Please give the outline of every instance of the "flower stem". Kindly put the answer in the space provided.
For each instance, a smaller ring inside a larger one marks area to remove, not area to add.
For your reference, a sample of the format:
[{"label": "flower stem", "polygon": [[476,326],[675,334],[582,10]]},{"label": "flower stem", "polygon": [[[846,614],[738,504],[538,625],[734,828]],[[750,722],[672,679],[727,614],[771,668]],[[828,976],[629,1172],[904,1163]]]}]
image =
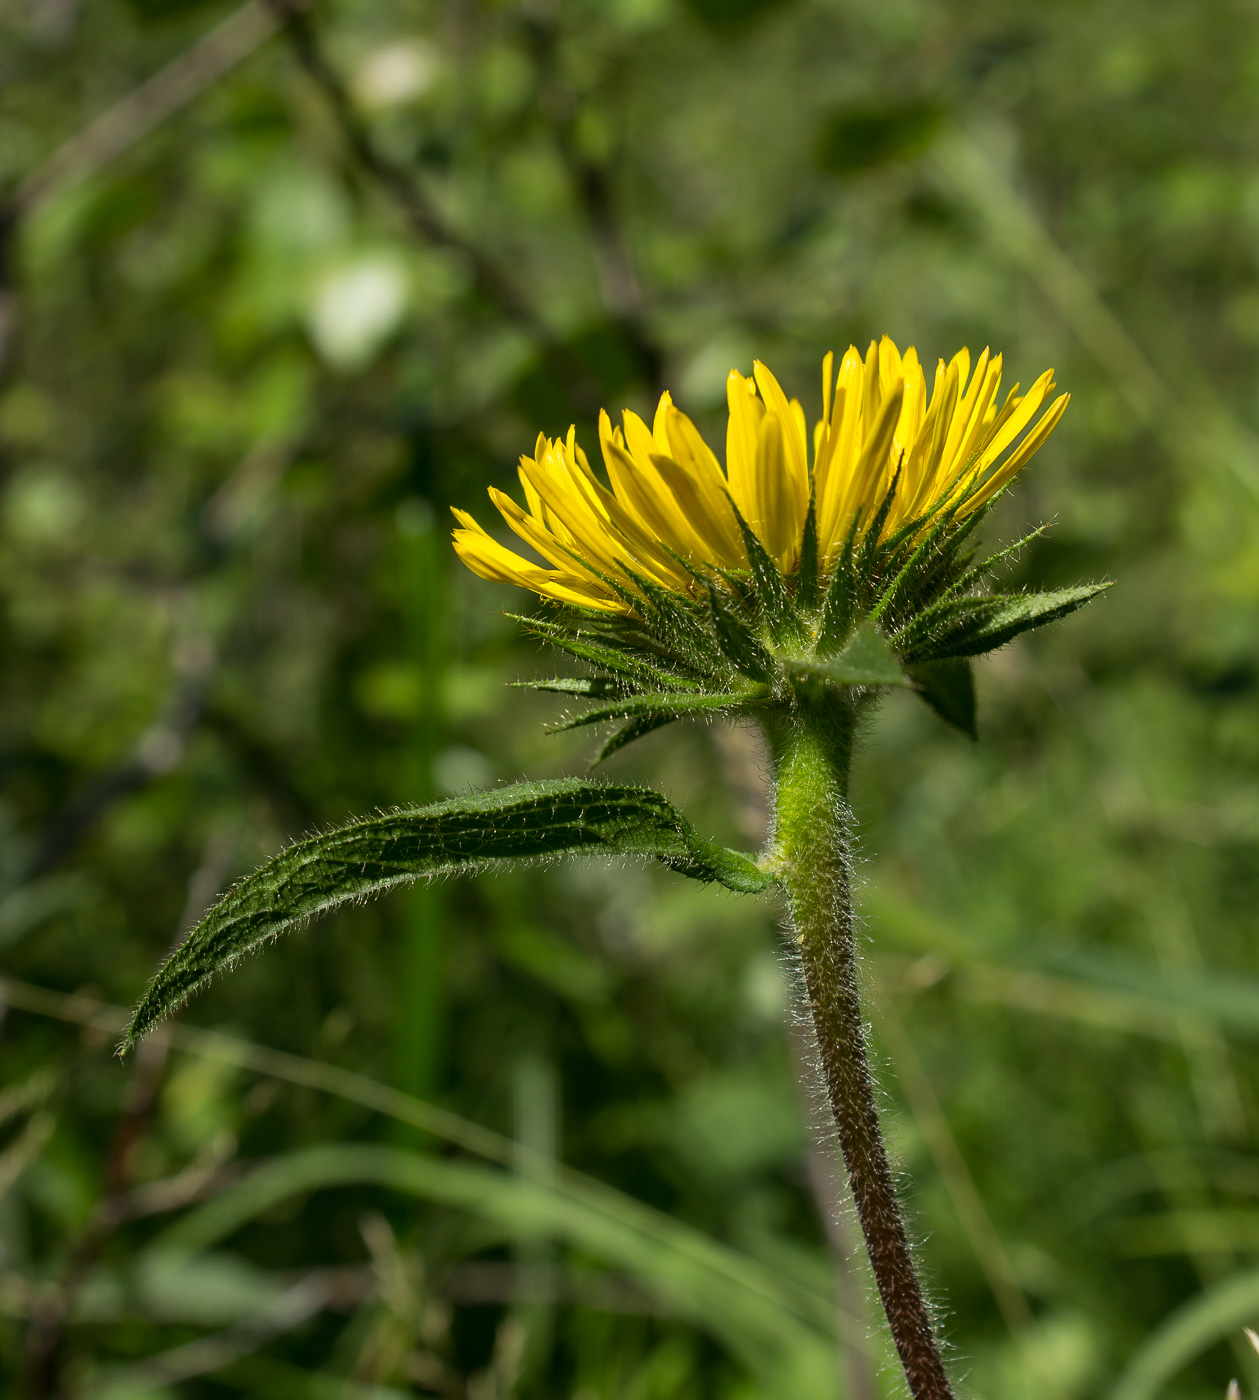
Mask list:
[{"label": "flower stem", "polygon": [[776,795],[775,856],[787,893],[830,1103],[872,1269],[900,1359],[914,1400],[951,1400],[952,1394],[914,1267],[879,1125],[860,1004],[851,895],[847,783],[856,713],[849,707],[822,710],[809,705],[766,725],[774,767]]}]

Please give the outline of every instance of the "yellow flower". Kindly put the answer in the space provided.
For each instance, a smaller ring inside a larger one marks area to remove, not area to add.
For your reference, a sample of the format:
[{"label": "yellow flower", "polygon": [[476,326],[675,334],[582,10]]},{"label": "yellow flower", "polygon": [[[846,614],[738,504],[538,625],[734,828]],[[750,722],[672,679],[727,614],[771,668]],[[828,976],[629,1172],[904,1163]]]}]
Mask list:
[{"label": "yellow flower", "polygon": [[732,502],[786,576],[796,569],[812,493],[822,571],[832,564],[851,534],[861,539],[896,482],[882,535],[918,521],[924,531],[940,509],[954,505],[960,518],[981,507],[1021,469],[1057,425],[1070,397],[1059,395],[1011,452],[1055,388],[1049,369],[1020,397],[1017,384],[998,407],[1002,360],[985,350],[972,371],[968,349],[937,365],[931,397],[914,347],[902,355],[886,336],[862,356],[850,346],[835,375],[833,353],[822,362],[823,411],[810,440],[803,408],[758,361],[751,379],[732,369],[727,382],[729,410],[725,471],[690,420],[663,394],[651,426],[627,410],[618,429],[601,411],[599,433],[607,484],[599,479],[570,428],[566,441],[539,435],[533,456],[522,456],[519,470],[527,511],[497,488],[488,493],[512,530],[553,567],[542,568],[499,544],[467,513],[458,509],[454,545],[462,561],[480,577],[515,584],[562,602],[608,612],[632,611],[605,578],[636,594],[636,574],[674,591],[692,593],[696,571],[747,570],[749,562]]}]

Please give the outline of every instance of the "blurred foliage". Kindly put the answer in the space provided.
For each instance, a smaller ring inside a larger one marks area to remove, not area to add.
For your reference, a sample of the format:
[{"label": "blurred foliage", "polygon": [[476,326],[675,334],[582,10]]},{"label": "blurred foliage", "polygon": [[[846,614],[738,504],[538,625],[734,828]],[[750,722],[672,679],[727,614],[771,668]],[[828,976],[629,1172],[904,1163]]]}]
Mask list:
[{"label": "blurred foliage", "polygon": [[[834,1180],[796,1087],[791,977],[768,908],[652,870],[581,863],[450,883],[344,913],[240,966],[133,1062],[110,1058],[122,1007],[212,894],[311,825],[516,777],[580,772],[590,740],[543,736],[555,699],[504,685],[552,666],[500,613],[531,606],[454,569],[445,507],[476,504],[540,430],[592,432],[597,406],[648,408],[662,383],[720,440],[726,370],[763,357],[815,413],[820,354],[886,331],[929,357],[991,343],[1024,382],[1051,362],[1076,399],[997,524],[1003,536],[1053,521],[1010,571],[1015,586],[1112,576],[1121,585],[1075,620],[995,656],[980,669],[978,745],[893,696],[860,757],[855,802],[870,866],[864,894],[890,1121],[961,1376],[990,1400],[1221,1396],[1231,1374],[1259,1388],[1236,1328],[1259,1315],[1258,1067],[1259,562],[1259,49],[1250,8],[1227,0],[1066,4],[713,0],[330,0],[281,34],[261,4],[234,13],[213,0],[6,0],[0,11],[1,330],[0,931],[6,983],[0,1097],[0,1368],[13,1395],[688,1399],[897,1394],[832,1207]],[[758,754],[746,733],[694,726],[655,734],[608,768],[661,786],[706,835],[747,848],[764,832]]]}]

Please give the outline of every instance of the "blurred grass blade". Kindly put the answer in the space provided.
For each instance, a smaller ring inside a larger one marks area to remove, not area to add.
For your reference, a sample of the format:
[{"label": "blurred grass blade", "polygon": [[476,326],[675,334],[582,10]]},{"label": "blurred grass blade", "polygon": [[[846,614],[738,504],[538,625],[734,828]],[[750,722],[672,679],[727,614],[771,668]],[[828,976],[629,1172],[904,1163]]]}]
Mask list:
[{"label": "blurred grass blade", "polygon": [[231,963],[302,921],[333,908],[420,878],[477,869],[493,862],[591,851],[649,856],[694,879],[717,882],[740,893],[766,890],[773,881],[747,857],[701,838],[670,802],[650,789],[568,780],[516,784],[482,795],[362,819],[340,829],[307,837],[285,849],[227,893],[162,965],[147,987],[125,1036],[124,1051]]},{"label": "blurred grass blade", "polygon": [[1172,1378],[1210,1346],[1253,1320],[1259,1312],[1259,1270],[1251,1270],[1228,1278],[1211,1287],[1171,1314],[1145,1342],[1111,1392],[1108,1400],[1155,1400]]},{"label": "blurred grass blade", "polygon": [[[488,1172],[491,1182],[533,1180],[560,1203],[546,1206],[551,1211],[571,1210],[571,1219],[610,1219],[642,1246],[638,1258],[668,1260],[668,1266],[702,1279],[720,1307],[727,1287],[766,1306],[768,1317],[778,1317],[785,1307],[801,1340],[800,1363],[820,1364],[813,1337],[827,1335],[841,1322],[849,1345],[868,1346],[859,1319],[838,1314],[823,1275],[816,1283],[746,1256],[615,1188],[538,1155],[484,1127],[352,1071],[193,1026],[175,1025],[170,1032],[175,1048],[345,1099],[419,1128],[475,1154],[513,1169],[511,1174]],[[309,1162],[304,1158],[291,1170],[274,1160],[261,1169],[275,1175],[248,1178],[180,1220],[154,1243],[160,1266],[138,1260],[140,1271],[169,1276],[188,1265],[187,1254],[208,1248],[276,1198],[362,1178],[345,1175],[362,1166],[358,1158],[326,1157]],[[70,996],[0,978],[0,991],[13,1006],[109,1032],[119,1028],[123,1012],[81,996]],[[788,1395],[827,1393],[825,1385],[803,1383]],[[365,1150],[357,1147],[313,1149],[321,1153]],[[238,1189],[247,1189],[247,1196],[231,1200]]]},{"label": "blurred grass blade", "polygon": [[[1110,997],[1117,1007],[1122,1002],[1146,1022],[1145,1033],[1159,1033],[1158,1014],[1188,1013],[1211,1017],[1226,1031],[1252,1039],[1259,1038],[1259,979],[1241,972],[1179,970],[1174,976],[1152,963],[1138,958],[1083,949],[1054,948],[1047,940],[998,940],[979,937],[955,922],[918,907],[886,887],[871,882],[862,900],[883,936],[905,948],[941,957],[958,966],[980,970],[1006,969],[1026,979],[1044,978],[1062,987],[1073,986]],[[1129,1017],[1115,1023],[1126,1027]]]},{"label": "blurred grass blade", "polygon": [[561,1180],[549,1181],[385,1146],[357,1144],[308,1147],[267,1162],[209,1202],[190,1212],[155,1240],[152,1251],[168,1256],[206,1250],[281,1202],[320,1189],[369,1183],[470,1212],[514,1239],[528,1234],[559,1239],[631,1275],[650,1295],[722,1340],[751,1370],[775,1379],[774,1394],[790,1394],[787,1383],[800,1384],[806,1372],[818,1378],[833,1366],[835,1312],[832,1300],[781,1277],[737,1252],[610,1190],[581,1190]]}]

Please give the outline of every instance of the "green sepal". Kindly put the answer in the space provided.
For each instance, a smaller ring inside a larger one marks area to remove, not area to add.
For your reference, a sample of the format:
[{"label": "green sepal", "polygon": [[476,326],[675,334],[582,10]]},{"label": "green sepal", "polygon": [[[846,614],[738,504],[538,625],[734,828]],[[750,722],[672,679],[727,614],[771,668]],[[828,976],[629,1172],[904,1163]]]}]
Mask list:
[{"label": "green sepal", "polygon": [[795,600],[798,607],[811,612],[817,605],[820,578],[819,571],[819,548],[817,528],[815,494],[811,491],[802,537],[800,559],[797,574]]},{"label": "green sepal", "polygon": [[661,667],[653,664],[631,650],[591,642],[573,634],[574,629],[558,623],[532,617],[508,614],[512,619],[521,623],[525,629],[559,649],[598,668],[629,679],[665,687],[687,688],[695,683],[685,675],[673,674]]},{"label": "green sepal", "polygon": [[950,512],[946,513],[932,525],[920,542],[911,549],[907,558],[872,610],[871,616],[881,621],[892,632],[924,607],[952,588],[957,576],[964,573],[970,558],[959,561],[958,557],[964,543],[978,526],[987,511],[983,509],[975,512],[959,526]]},{"label": "green sepal", "polygon": [[671,719],[679,719],[691,714],[737,709],[746,704],[749,697],[728,694],[672,693],[658,693],[629,696],[574,717],[548,729],[548,733],[560,733],[591,724],[612,720],[652,714],[666,715]]},{"label": "green sepal", "polygon": [[382,814],[295,842],[227,892],[160,967],[144,992],[122,1044],[124,1051],[207,984],[215,974],[304,920],[419,878],[474,870],[496,861],[532,859],[579,852],[631,854],[656,858],[677,872],[740,892],[760,892],[774,882],[746,856],[704,839],[664,797],[649,789],[569,780],[517,784],[474,797]]},{"label": "green sepal", "polygon": [[976,586],[1002,564],[1044,533],[1046,528],[1043,524],[1014,542],[980,561],[977,565],[962,572],[941,596],[941,598],[965,593]]},{"label": "green sepal", "polygon": [[592,769],[596,768],[612,755],[636,740],[658,729],[676,722],[683,717],[677,713],[657,712],[632,717],[609,736],[590,763]]},{"label": "green sepal", "polygon": [[[669,646],[696,668],[722,664],[723,655],[710,633],[677,594],[642,575],[630,574],[635,583],[643,592],[650,606],[652,624]],[[707,585],[707,580],[699,580]]]},{"label": "green sepal", "polygon": [[799,633],[801,629],[800,616],[787,590],[785,580],[777,565],[735,504],[733,499],[727,496],[740,530],[748,557],[757,603],[762,616],[774,641],[780,643]]},{"label": "green sepal", "polygon": [[636,693],[636,683],[623,678],[598,676],[600,677],[565,677],[509,682],[510,688],[525,688],[540,691],[589,698],[622,697]]},{"label": "green sepal", "polygon": [[972,739],[978,739],[975,688],[972,663],[968,658],[955,657],[918,664],[907,668],[907,673],[922,699],[945,721]]},{"label": "green sepal", "polygon": [[714,631],[722,652],[738,671],[756,681],[766,683],[770,680],[774,667],[773,659],[761,641],[754,635],[749,626],[728,607],[716,586],[710,583],[707,589]]},{"label": "green sepal", "polygon": [[865,687],[888,686],[907,687],[910,683],[894,650],[885,638],[867,621],[859,625],[842,651],[834,658],[790,663],[790,669],[798,675],[818,678],[836,685]]},{"label": "green sepal", "polygon": [[1031,594],[1015,595],[989,595],[945,601],[929,609],[911,623],[901,641],[902,653],[908,663],[980,655],[1002,646],[1024,632],[1056,620],[1076,610],[1111,585],[1104,583]]},{"label": "green sepal", "polygon": [[[880,537],[890,514],[902,473],[902,466],[898,465],[894,476],[864,534],[857,563],[857,573],[859,577],[868,579],[874,576],[876,563],[887,542],[881,542]],[[906,534],[911,526],[902,530],[901,537]]]},{"label": "green sepal", "polygon": [[836,562],[823,604],[822,622],[817,645],[818,656],[826,657],[840,651],[850,638],[857,611],[857,581],[854,557],[856,523],[855,519]]}]

